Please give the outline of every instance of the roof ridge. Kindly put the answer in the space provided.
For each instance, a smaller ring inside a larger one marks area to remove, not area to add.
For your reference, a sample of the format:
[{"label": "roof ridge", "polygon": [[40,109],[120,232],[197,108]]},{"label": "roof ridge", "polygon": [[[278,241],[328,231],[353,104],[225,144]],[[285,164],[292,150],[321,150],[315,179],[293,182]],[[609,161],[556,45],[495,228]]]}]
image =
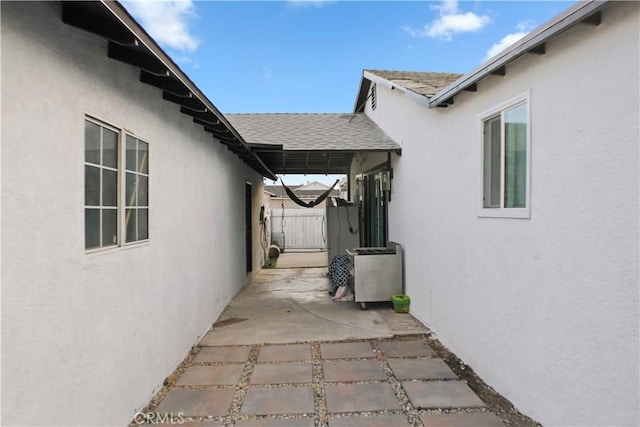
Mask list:
[{"label": "roof ridge", "polygon": [[363,69],[363,71],[375,73],[376,72],[399,73],[404,73],[427,74],[443,74],[448,75],[455,74],[464,75],[464,73],[457,72],[437,71],[426,71],[406,70],[402,70],[380,69]]}]

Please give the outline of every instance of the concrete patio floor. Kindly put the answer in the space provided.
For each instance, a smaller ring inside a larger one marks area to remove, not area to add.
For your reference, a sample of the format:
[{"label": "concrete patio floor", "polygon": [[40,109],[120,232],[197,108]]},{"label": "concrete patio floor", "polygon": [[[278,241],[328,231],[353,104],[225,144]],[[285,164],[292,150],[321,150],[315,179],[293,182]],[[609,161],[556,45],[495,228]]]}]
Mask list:
[{"label": "concrete patio floor", "polygon": [[328,293],[330,287],[325,268],[291,268],[289,269],[264,269],[257,274],[249,285],[234,297],[216,322],[200,343],[202,345],[243,345],[267,343],[284,343],[379,338],[388,338],[397,335],[428,333],[428,329],[410,315],[394,313],[392,303],[368,303],[369,309],[364,311],[354,302],[334,302]]},{"label": "concrete patio floor", "polygon": [[362,311],[356,302],[334,302],[328,294],[329,284],[325,268],[264,269],[231,301],[218,320],[171,377],[144,411],[164,415],[164,425],[168,425],[167,416],[179,419],[189,426],[313,426],[318,427],[333,426],[505,426],[500,418],[490,411],[467,383],[448,367],[429,344],[429,330],[409,314],[395,314],[391,303],[370,304],[370,310]]}]

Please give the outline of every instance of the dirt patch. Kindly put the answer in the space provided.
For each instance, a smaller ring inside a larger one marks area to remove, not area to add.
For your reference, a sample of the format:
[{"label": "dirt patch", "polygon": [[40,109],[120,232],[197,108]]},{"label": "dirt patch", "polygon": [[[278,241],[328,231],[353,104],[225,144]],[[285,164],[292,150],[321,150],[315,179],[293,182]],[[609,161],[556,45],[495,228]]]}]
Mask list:
[{"label": "dirt patch", "polygon": [[499,417],[506,426],[529,427],[539,427],[541,424],[520,412],[514,407],[512,403],[489,386],[479,377],[474,372],[470,367],[466,365],[456,356],[451,352],[438,340],[429,335],[425,336],[428,343],[438,355],[460,379],[465,381],[470,388],[477,394],[486,405],[488,409]]}]

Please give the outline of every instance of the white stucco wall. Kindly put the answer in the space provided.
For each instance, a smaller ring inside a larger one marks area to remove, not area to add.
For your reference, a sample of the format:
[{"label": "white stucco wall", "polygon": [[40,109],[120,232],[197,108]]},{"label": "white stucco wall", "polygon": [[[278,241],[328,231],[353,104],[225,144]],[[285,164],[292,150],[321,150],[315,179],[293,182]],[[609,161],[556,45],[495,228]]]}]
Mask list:
[{"label": "white stucco wall", "polygon": [[[263,189],[261,177],[179,111],[179,106],[162,100],[160,90],[139,82],[139,69],[107,58],[105,40],[61,23],[59,3],[2,2],[2,425],[126,425],[149,399],[245,283],[245,182],[254,182],[254,273],[260,266],[258,215]],[[95,115],[113,125],[130,129],[150,143],[150,242],[141,245],[87,255],[84,249],[84,114]]]},{"label": "white stucco wall", "polygon": [[[411,311],[433,329],[441,341],[526,414],[549,426],[638,425],[639,377],[638,339],[639,271],[639,65],[638,2],[622,2],[605,11],[601,26],[580,25],[548,44],[545,56],[527,55],[507,67],[506,77],[489,77],[478,84],[478,92],[457,95],[453,107],[428,110],[399,92],[377,85],[377,109],[366,113],[388,134],[403,146],[403,155],[392,160],[395,174],[390,212],[390,238],[404,245],[406,289],[412,300]],[[532,138],[531,213],[530,219],[478,218],[481,172],[478,114],[530,89],[531,95]]]}]

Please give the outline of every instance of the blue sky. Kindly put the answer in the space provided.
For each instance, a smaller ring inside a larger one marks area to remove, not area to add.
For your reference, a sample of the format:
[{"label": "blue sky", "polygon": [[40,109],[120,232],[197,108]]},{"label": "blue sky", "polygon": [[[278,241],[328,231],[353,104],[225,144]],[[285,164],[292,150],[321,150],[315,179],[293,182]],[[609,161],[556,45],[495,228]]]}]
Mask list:
[{"label": "blue sky", "polygon": [[[141,0],[122,2],[127,9],[217,107],[222,113],[331,113],[352,111],[363,69],[379,69],[467,73],[477,67],[489,57],[547,21],[570,6],[574,1],[255,1]],[[315,179],[312,175],[300,180],[290,176],[286,184]],[[333,182],[332,177],[326,177],[325,182]]]}]

